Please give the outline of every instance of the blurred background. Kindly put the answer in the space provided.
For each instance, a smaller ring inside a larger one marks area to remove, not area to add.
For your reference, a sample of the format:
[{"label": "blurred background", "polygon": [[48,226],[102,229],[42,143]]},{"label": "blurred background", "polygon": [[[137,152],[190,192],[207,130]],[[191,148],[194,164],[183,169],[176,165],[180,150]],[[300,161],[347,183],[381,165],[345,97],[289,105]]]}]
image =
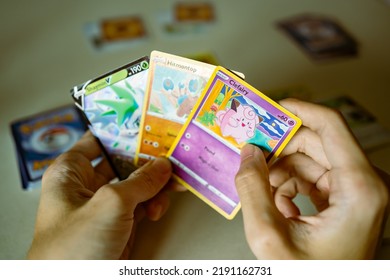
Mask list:
[{"label": "blurred background", "polygon": [[[358,139],[375,165],[390,173],[389,119],[390,57],[390,1],[380,0],[300,0],[180,1],[168,0],[62,1],[57,0],[17,1],[3,0],[0,12],[0,129],[0,155],[3,160],[0,167],[0,259],[24,259],[32,238],[35,216],[40,194],[40,185],[28,191],[22,189],[15,141],[11,133],[10,124],[19,119],[32,116],[73,102],[69,92],[72,87],[157,50],[188,57],[212,59],[215,63],[244,73],[248,83],[275,99],[292,96],[329,105],[344,111]],[[147,259],[254,259],[245,241],[240,213],[233,221],[228,221],[190,193],[173,196],[172,206],[167,216],[157,223],[146,222],[141,225],[133,257]],[[387,224],[383,245],[376,258],[390,258],[389,242],[390,230]],[[102,25],[105,21],[114,26],[113,37],[104,37]],[[305,213],[313,210],[303,197],[296,201]],[[190,13],[178,19],[178,3],[184,3]],[[134,30],[134,26],[143,32],[126,32],[123,30]]]}]

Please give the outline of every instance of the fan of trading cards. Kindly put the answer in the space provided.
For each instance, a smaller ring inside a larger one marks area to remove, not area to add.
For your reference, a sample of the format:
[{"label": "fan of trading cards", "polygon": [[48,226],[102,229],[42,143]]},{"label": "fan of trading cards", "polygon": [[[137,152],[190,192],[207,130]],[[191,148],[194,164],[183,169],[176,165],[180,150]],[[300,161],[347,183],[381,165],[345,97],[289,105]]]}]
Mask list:
[{"label": "fan of trading cards", "polygon": [[99,77],[74,87],[71,92],[76,104],[85,115],[90,129],[100,142],[119,179],[124,179],[138,167],[159,156],[166,156],[172,162],[175,179],[225,217],[232,220],[241,207],[234,181],[240,162],[240,150],[247,142],[258,146],[265,152],[268,163],[276,158],[301,125],[301,121],[291,113],[244,81],[241,73],[194,60],[153,50],[150,57],[146,56]]}]

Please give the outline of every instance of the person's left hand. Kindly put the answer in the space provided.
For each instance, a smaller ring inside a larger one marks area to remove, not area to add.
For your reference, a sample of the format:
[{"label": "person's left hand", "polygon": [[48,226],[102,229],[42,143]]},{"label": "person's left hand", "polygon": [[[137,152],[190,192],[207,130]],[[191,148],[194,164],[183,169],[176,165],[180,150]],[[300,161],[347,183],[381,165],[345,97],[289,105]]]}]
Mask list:
[{"label": "person's left hand", "polygon": [[42,181],[42,192],[37,217],[33,242],[28,254],[28,258],[33,259],[115,259],[128,257],[130,245],[137,221],[146,215],[152,220],[158,220],[165,212],[169,205],[169,198],[164,187],[170,179],[172,170],[169,160],[164,158],[158,158],[135,171],[125,180],[109,184],[114,177],[114,173],[105,158],[97,166],[93,167],[90,162],[102,155],[99,145],[89,131],[67,152],[58,157],[50,167],[45,172]]}]

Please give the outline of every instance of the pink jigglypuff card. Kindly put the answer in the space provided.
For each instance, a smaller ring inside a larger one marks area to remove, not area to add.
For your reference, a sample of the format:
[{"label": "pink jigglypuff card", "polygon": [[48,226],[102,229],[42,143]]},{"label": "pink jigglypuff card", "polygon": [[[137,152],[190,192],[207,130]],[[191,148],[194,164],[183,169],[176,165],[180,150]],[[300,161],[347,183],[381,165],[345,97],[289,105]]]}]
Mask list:
[{"label": "pink jigglypuff card", "polygon": [[277,157],[301,125],[300,119],[247,83],[223,67],[217,67],[167,155],[173,164],[174,176],[177,180],[227,219],[233,219],[241,207],[234,180],[240,164],[240,150],[247,142],[258,146],[265,152],[267,161],[270,162]]}]

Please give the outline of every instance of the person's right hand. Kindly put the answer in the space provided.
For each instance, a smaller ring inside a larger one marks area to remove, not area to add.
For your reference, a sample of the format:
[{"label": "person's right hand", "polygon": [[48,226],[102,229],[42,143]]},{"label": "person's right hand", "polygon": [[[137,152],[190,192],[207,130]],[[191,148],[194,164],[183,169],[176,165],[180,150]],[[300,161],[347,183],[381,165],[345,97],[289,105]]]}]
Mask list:
[{"label": "person's right hand", "polygon": [[[257,258],[262,259],[365,259],[373,257],[380,237],[388,206],[388,191],[384,183],[375,171],[355,140],[340,114],[333,110],[317,105],[287,98],[279,103],[302,119],[303,125],[281,154],[279,159],[268,169],[263,153],[255,146],[248,144],[241,150],[241,165],[236,178],[236,185],[241,201],[246,237],[250,247]],[[299,193],[309,196],[318,211],[315,215],[303,216],[292,200]]]}]

